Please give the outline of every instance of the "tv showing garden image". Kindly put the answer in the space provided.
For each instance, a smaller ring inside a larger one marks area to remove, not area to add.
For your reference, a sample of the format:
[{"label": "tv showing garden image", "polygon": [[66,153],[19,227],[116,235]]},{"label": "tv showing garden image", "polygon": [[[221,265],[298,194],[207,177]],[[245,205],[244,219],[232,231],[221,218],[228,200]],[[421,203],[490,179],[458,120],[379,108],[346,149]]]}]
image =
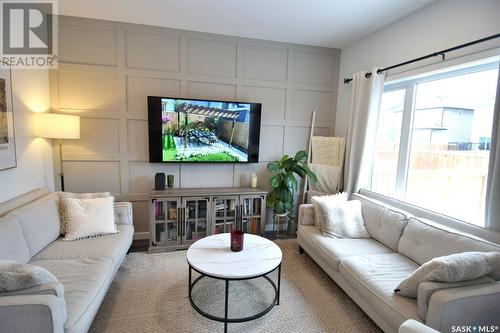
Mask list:
[{"label": "tv showing garden image", "polygon": [[162,152],[161,157],[163,162],[249,162],[248,154],[250,134],[251,103],[193,100],[187,99],[161,98],[161,130]]}]

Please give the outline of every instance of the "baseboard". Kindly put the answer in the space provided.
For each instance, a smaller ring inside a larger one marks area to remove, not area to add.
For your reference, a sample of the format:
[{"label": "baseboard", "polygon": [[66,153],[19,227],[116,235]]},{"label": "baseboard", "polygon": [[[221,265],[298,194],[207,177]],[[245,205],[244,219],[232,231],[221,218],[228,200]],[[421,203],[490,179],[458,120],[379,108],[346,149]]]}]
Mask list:
[{"label": "baseboard", "polygon": [[148,240],[150,236],[150,233],[148,232],[135,232],[133,236],[133,239],[136,240]]}]

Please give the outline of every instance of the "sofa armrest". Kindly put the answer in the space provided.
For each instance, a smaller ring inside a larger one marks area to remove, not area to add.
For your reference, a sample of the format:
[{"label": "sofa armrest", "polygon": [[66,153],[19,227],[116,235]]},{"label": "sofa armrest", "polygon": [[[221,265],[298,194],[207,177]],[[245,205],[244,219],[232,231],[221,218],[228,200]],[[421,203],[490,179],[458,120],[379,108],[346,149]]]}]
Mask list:
[{"label": "sofa armrest", "polygon": [[427,325],[439,331],[446,332],[451,331],[453,326],[475,326],[479,325],[492,326],[496,326],[500,325],[500,320],[498,304],[500,304],[500,282],[496,281],[493,283],[489,283],[471,286],[447,289],[438,291],[433,294],[430,299],[426,320]]},{"label": "sofa armrest", "polygon": [[19,332],[64,333],[64,324],[66,320],[66,309],[59,297],[51,294],[36,294],[34,295],[24,294],[19,295],[5,296],[0,296],[0,332]]},{"label": "sofa armrest", "polygon": [[412,319],[409,319],[404,322],[398,329],[398,333],[439,333],[439,332],[429,327],[422,323]]},{"label": "sofa armrest", "polygon": [[299,207],[299,212],[298,221],[299,225],[314,225],[314,212],[313,205],[311,204],[301,204]]},{"label": "sofa armrest", "polygon": [[457,288],[495,282],[494,280],[485,276],[480,278],[472,280],[456,282],[438,282],[432,281],[422,282],[418,285],[417,294],[417,303],[418,315],[420,319],[425,320],[430,300],[433,294],[441,290],[452,288]]},{"label": "sofa armrest", "polygon": [[132,204],[129,202],[115,202],[114,205],[115,216],[116,224],[125,224],[132,225],[133,223],[132,208]]}]

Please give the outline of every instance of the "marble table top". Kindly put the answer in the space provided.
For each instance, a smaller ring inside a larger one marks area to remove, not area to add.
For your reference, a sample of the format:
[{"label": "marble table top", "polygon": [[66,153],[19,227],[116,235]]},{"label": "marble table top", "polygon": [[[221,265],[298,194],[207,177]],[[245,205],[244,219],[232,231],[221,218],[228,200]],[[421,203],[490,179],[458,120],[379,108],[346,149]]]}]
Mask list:
[{"label": "marble table top", "polygon": [[224,233],[206,237],[197,241],[190,246],[187,252],[187,259],[189,264],[194,268],[200,272],[215,277],[233,279],[257,277],[274,269],[282,262],[282,254],[281,250],[274,242],[259,236],[245,233],[243,250],[239,252],[233,252],[230,248],[230,233]]}]

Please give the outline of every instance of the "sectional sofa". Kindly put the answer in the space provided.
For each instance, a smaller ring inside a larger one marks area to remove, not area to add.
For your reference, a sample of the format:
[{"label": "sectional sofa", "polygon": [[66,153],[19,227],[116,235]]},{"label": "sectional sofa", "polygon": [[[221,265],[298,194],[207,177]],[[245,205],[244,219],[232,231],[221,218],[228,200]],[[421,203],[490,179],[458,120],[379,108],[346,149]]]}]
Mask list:
[{"label": "sectional sofa", "polygon": [[107,292],[110,285],[132,242],[133,232],[131,203],[115,202],[115,216],[119,233],[69,242],[62,241],[60,229],[59,196],[55,193],[40,189],[14,199],[0,205],[0,260],[12,260],[41,266],[53,273],[60,280],[58,284],[35,287],[18,292],[4,293],[0,294],[0,332],[18,333],[29,332],[37,332],[41,333],[58,332],[78,333],[87,332]]},{"label": "sectional sofa", "polygon": [[386,332],[397,332],[401,324],[409,319],[414,319],[442,332],[453,332],[453,326],[500,325],[500,276],[486,277],[477,284],[459,283],[455,285],[429,282],[421,283],[418,290],[418,300],[395,295],[393,291],[400,281],[409,275],[421,265],[435,257],[468,251],[500,251],[499,245],[476,236],[458,231],[433,221],[416,216],[363,194],[352,194],[351,199],[361,200],[363,220],[371,238],[366,239],[325,238],[314,225],[314,211],[311,203],[299,206],[299,223],[297,239],[301,252],[305,251],[365,312],[381,328]]}]

